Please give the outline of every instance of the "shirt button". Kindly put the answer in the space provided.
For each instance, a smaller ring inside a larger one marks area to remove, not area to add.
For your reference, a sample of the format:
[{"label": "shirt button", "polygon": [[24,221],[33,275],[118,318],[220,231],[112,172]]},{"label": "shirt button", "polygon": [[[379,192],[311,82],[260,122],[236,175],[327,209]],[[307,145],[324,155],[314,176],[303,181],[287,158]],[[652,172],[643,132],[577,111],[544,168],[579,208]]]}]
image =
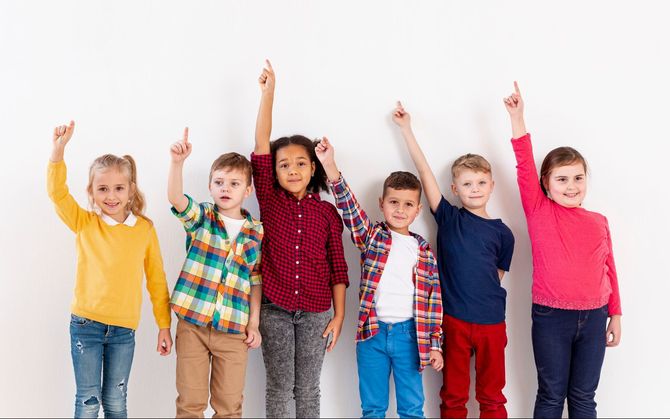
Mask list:
[{"label": "shirt button", "polygon": [[299,275],[294,276],[296,277],[297,280],[299,277]]},{"label": "shirt button", "polygon": [[301,230],[299,229],[296,231],[299,233],[301,233]]},{"label": "shirt button", "polygon": [[298,214],[298,217],[301,218],[302,216],[302,214]]},{"label": "shirt button", "polygon": [[298,294],[300,292],[297,290],[296,289],[295,294]]},{"label": "shirt button", "polygon": [[297,245],[294,247],[297,249],[299,249],[299,246]]},{"label": "shirt button", "polygon": [[299,264],[301,262],[297,261],[296,260],[296,264]]}]

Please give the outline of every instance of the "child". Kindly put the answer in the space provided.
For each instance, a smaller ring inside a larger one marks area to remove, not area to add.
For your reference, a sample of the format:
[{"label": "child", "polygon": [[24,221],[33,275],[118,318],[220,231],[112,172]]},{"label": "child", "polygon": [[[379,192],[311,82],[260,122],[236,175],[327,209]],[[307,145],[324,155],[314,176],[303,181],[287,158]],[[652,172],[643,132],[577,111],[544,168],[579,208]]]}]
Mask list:
[{"label": "child", "polygon": [[430,363],[436,371],[442,370],[443,362],[440,348],[442,312],[441,294],[437,268],[430,246],[422,237],[409,231],[409,227],[420,211],[421,184],[415,176],[407,172],[394,172],[385,181],[379,204],[386,221],[373,226],[336,166],[332,144],[325,138],[317,145],[316,152],[325,169],[339,209],[343,211],[344,223],[351,232],[352,240],[361,252],[362,272],[360,286],[360,302],[356,341],[359,387],[363,417],[385,417],[389,398],[389,375],[393,372],[399,417],[423,417],[424,398],[421,371]]},{"label": "child", "polygon": [[137,186],[135,161],[129,156],[119,157],[109,154],[97,158],[90,167],[87,190],[90,203],[97,211],[87,211],[80,207],[69,193],[66,183],[66,166],[63,160],[65,146],[73,136],[74,124],[72,120],[69,125],[56,127],[53,136],[53,148],[48,168],[47,183],[49,197],[54,202],[57,214],[76,235],[77,253],[77,273],[70,326],[71,348],[76,384],[75,417],[97,417],[101,403],[106,417],[127,417],[127,390],[135,343],[135,330],[139,324],[142,293],[142,277],[146,275],[148,290],[152,301],[154,317],[159,328],[157,351],[164,357],[171,352],[170,315],[168,301],[169,296],[157,236],[152,223],[144,214],[144,198]]},{"label": "child", "polygon": [[[608,221],[600,214],[581,208],[586,192],[587,163],[580,153],[569,147],[560,147],[549,152],[543,161],[539,179],[536,171],[530,137],[526,130],[523,116],[524,104],[516,81],[514,93],[503,100],[510,115],[514,138],[512,142],[517,162],[517,178],[532,245],[533,275],[532,341],[538,376],[538,390],[533,417],[561,417],[567,395],[569,417],[596,417],[596,404],[594,400],[606,348],[618,345],[621,335],[621,306]],[[610,320],[606,328],[607,316]]]},{"label": "child", "polygon": [[250,161],[236,153],[222,154],[211,166],[209,178],[209,190],[214,203],[198,203],[183,193],[182,170],[185,159],[190,155],[192,148],[186,127],[182,141],[171,146],[171,162],[168,183],[168,199],[173,206],[172,211],[182,223],[187,234],[187,255],[171,298],[171,305],[178,318],[176,338],[177,364],[176,381],[178,396],[176,403],[177,417],[203,417],[211,390],[211,405],[215,412],[215,417],[241,417],[248,348],[256,349],[261,343],[261,336],[258,329],[261,297],[260,254],[263,226],[242,208],[242,204],[252,191]]},{"label": "child", "polygon": [[504,273],[509,270],[514,246],[514,238],[510,229],[499,219],[492,219],[488,214],[486,206],[494,187],[490,164],[480,155],[467,154],[458,158],[452,166],[452,191],[462,202],[463,208],[452,206],[442,195],[434,175],[412,131],[410,117],[399,101],[392,118],[400,128],[411,157],[419,173],[432,212],[438,225],[438,264],[444,300],[445,365],[441,392],[441,417],[466,418],[470,381],[470,357],[475,353],[476,385],[476,397],[480,405],[480,417],[507,418],[506,401],[502,391],[505,385],[505,348],[507,343],[505,317],[506,291],[500,284]]},{"label": "child", "polygon": [[[266,67],[259,78],[262,93],[256,128],[256,144],[251,160],[254,172],[254,183],[266,234],[263,240],[263,262],[261,268],[264,283],[261,316],[262,349],[266,371],[266,417],[287,417],[289,413],[289,400],[295,397],[296,417],[320,417],[320,376],[328,335],[333,334],[326,350],[333,351],[340,334],[345,312],[345,292],[349,283],[342,242],[343,225],[335,206],[320,199],[319,191],[327,189],[325,173],[315,154],[313,141],[299,135],[281,138],[270,143],[275,77],[270,63],[266,61]],[[330,317],[331,298],[334,306],[334,317]]]}]

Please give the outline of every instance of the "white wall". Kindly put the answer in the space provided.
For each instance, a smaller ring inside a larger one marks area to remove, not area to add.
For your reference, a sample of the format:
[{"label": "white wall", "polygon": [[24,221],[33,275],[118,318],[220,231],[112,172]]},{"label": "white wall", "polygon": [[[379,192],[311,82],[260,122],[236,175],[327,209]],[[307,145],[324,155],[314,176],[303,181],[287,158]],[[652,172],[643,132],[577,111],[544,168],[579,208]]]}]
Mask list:
[{"label": "white wall", "polygon": [[[608,350],[597,397],[600,416],[667,416],[668,334],[666,328],[668,223],[667,165],[670,82],[668,4],[661,1],[505,1],[378,1],[325,2],[19,1],[0,3],[0,117],[2,136],[3,229],[0,246],[2,343],[0,347],[0,416],[71,416],[74,385],[69,349],[68,318],[75,271],[74,235],[58,220],[44,190],[52,127],[75,118],[78,127],[66,153],[71,191],[84,204],[87,167],[94,157],[106,152],[132,154],[138,160],[140,185],[148,197],[148,213],[157,226],[170,287],[174,285],[184,255],[183,230],[170,212],[165,193],[169,146],[188,124],[194,149],[185,169],[185,189],[199,199],[207,199],[207,174],[211,161],[223,151],[251,152],[259,91],[255,82],[265,57],[273,59],[278,79],[273,138],[285,134],[328,135],[336,147],[339,165],[372,217],[380,216],[375,204],[381,182],[391,170],[414,170],[389,115],[397,99],[402,99],[413,117],[415,131],[445,191],[450,181],[448,168],[456,157],[466,152],[482,153],[493,163],[496,188],[488,210],[511,226],[517,241],[511,272],[504,280],[508,293],[507,397],[510,416],[530,416],[537,387],[530,338],[531,249],[517,191],[508,117],[501,101],[518,79],[526,100],[528,129],[533,133],[538,163],[551,148],[570,144],[584,153],[592,167],[586,207],[607,214],[612,229],[624,311],[622,345]],[[129,389],[129,411],[132,416],[173,416],[175,357],[161,358],[154,351],[157,331],[146,298]],[[326,357],[322,378],[322,416],[355,416],[360,415],[353,341],[358,277],[357,253],[344,235],[352,285],[347,292],[347,319],[340,345]],[[259,349],[250,356],[244,410],[246,416],[264,415],[264,370]],[[425,372],[426,415],[438,415],[439,374]],[[436,226],[426,210],[413,228],[433,240]],[[248,207],[257,216],[256,198],[249,198]]]}]

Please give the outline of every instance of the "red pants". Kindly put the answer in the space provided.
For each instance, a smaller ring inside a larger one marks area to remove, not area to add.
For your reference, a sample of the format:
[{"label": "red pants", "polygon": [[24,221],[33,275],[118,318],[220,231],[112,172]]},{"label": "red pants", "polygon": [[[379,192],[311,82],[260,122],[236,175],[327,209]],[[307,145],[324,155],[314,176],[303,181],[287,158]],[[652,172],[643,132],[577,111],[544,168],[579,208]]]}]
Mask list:
[{"label": "red pants", "polygon": [[505,408],[506,399],[502,392],[505,385],[505,355],[504,351],[507,343],[506,328],[505,322],[491,325],[485,325],[466,322],[444,314],[443,326],[445,366],[443,372],[443,385],[440,392],[441,401],[441,418],[467,418],[466,404],[469,396],[470,378],[470,358],[474,352],[475,358],[476,382],[476,398],[480,406],[480,418],[507,418],[507,412]]}]

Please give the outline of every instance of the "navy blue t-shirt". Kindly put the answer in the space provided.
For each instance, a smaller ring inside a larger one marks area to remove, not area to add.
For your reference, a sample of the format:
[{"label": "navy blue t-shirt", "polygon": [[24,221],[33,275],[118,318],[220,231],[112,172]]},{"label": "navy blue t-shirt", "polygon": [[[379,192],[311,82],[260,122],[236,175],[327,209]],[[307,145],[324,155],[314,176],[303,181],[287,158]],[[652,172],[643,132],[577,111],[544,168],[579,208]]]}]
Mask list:
[{"label": "navy blue t-shirt", "polygon": [[514,237],[510,229],[499,219],[486,219],[472,213],[465,209],[452,206],[443,196],[434,216],[438,224],[437,247],[437,260],[442,289],[444,313],[461,320],[481,324],[496,324],[505,320],[506,291],[501,285],[497,270],[509,271],[514,247]]}]

